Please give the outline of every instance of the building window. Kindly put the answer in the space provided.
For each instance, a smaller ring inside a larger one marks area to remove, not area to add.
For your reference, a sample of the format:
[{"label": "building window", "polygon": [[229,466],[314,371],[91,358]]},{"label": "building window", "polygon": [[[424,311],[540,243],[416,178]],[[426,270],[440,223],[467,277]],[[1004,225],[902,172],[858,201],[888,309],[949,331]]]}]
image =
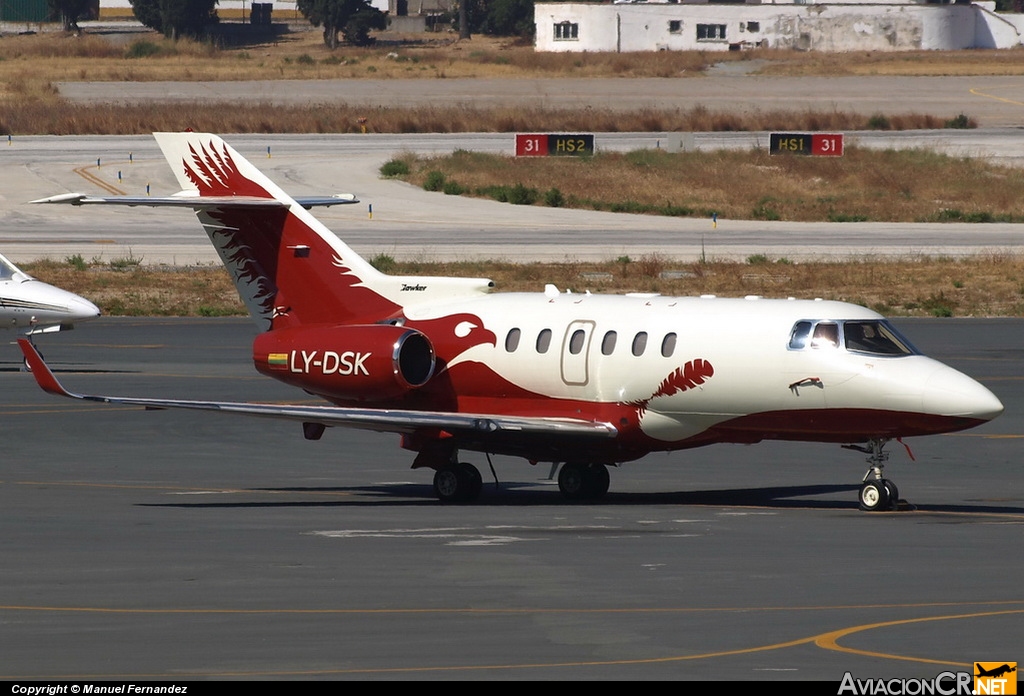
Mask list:
[{"label": "building window", "polygon": [[746,23],[746,30],[749,32],[756,33],[760,31],[759,21],[750,21]]},{"label": "building window", "polygon": [[669,32],[675,34],[681,33],[682,29],[682,20],[669,20]]},{"label": "building window", "polygon": [[697,24],[696,37],[698,41],[724,40],[726,37],[726,24]]},{"label": "building window", "polygon": [[554,40],[578,40],[578,23],[571,23],[567,21],[554,24]]}]

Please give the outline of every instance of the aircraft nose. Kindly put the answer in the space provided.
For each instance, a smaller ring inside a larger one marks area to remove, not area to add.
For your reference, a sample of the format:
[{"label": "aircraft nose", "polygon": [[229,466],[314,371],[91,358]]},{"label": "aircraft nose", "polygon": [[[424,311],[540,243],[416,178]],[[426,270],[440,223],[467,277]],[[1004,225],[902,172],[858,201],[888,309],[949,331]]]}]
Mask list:
[{"label": "aircraft nose", "polygon": [[1004,408],[999,399],[985,387],[970,377],[951,368],[944,366],[929,377],[924,388],[923,403],[926,412],[947,416],[970,418],[985,421],[992,420],[1003,412]]},{"label": "aircraft nose", "polygon": [[73,317],[72,321],[82,321],[95,318],[100,316],[101,312],[97,306],[91,302],[79,296],[68,293],[67,301],[68,311]]}]

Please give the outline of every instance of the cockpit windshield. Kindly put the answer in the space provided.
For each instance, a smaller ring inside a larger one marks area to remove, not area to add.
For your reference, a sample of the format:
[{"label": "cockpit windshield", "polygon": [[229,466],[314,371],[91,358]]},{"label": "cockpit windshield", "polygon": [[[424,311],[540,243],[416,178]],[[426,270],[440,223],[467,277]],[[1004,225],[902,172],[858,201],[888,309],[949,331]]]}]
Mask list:
[{"label": "cockpit windshield", "polygon": [[792,350],[810,349],[814,350],[844,348],[848,351],[884,356],[899,356],[916,354],[918,351],[885,320],[849,320],[843,321],[821,320],[800,320],[793,326],[788,347]]},{"label": "cockpit windshield", "polygon": [[0,256],[0,280],[9,280],[13,279],[17,276],[23,276],[22,272],[8,260],[2,256]]}]

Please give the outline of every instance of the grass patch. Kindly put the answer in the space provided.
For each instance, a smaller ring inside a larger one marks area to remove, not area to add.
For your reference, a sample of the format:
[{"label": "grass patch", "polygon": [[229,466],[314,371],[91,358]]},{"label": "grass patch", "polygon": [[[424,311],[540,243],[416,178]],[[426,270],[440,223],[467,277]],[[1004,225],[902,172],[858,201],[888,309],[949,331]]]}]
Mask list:
[{"label": "grass patch", "polygon": [[735,219],[852,222],[1024,222],[1024,170],[994,165],[981,159],[953,157],[926,150],[874,150],[849,146],[843,158],[819,158],[770,155],[764,150],[671,153],[656,151],[597,154],[590,158],[521,158],[483,153],[456,152],[448,156],[428,157],[408,156],[409,174],[401,177],[428,190],[452,193],[456,187],[446,185],[456,181],[465,194],[523,205],[541,204],[629,213],[708,217],[717,212],[720,221]]},{"label": "grass patch", "polygon": [[[796,262],[759,253],[736,262],[679,260],[656,254],[633,257],[625,255],[602,262],[579,262],[519,264],[499,261],[435,263],[399,260],[382,252],[369,261],[381,271],[397,275],[425,275],[493,278],[499,291],[542,291],[545,282],[578,292],[589,290],[605,293],[648,292],[685,296],[712,294],[723,296],[761,295],[771,297],[823,298],[861,303],[889,316],[1021,316],[1024,312],[1024,257],[1006,254],[982,254],[960,259],[920,256],[895,259],[866,258],[843,262]],[[241,316],[246,314],[227,272],[221,267],[165,268],[141,265],[128,272],[93,264],[85,274],[67,262],[39,261],[21,266],[34,277],[90,298],[106,315],[153,316]]]}]

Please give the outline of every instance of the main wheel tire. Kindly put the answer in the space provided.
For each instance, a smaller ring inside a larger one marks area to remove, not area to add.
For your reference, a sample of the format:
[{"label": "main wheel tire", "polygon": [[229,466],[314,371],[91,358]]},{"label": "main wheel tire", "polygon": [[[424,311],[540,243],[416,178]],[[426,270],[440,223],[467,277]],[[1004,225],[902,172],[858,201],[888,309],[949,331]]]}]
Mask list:
[{"label": "main wheel tire", "polygon": [[871,480],[864,483],[861,487],[859,493],[859,506],[862,510],[871,512],[889,509],[890,503],[889,492],[883,481],[877,480]]},{"label": "main wheel tire", "polygon": [[482,478],[478,470],[473,466],[467,463],[457,463],[443,466],[436,470],[433,484],[435,494],[441,503],[459,503],[473,501],[478,497],[482,489]]},{"label": "main wheel tire", "polygon": [[558,477],[558,483],[560,491],[566,499],[573,500],[581,500],[587,496],[588,484],[588,477],[585,469],[585,465],[574,463],[566,463],[561,467]]},{"label": "main wheel tire", "polygon": [[448,465],[435,470],[433,485],[435,494],[440,502],[445,503],[461,502],[467,486],[466,476],[456,466]]},{"label": "main wheel tire", "polygon": [[893,510],[898,509],[899,501],[899,492],[897,486],[891,480],[885,479],[883,481],[889,500],[889,508]]},{"label": "main wheel tire", "polygon": [[466,494],[462,501],[468,502],[476,500],[479,496],[482,490],[483,484],[482,477],[479,471],[476,467],[468,463],[462,462],[457,465],[461,472],[467,484]]},{"label": "main wheel tire", "polygon": [[587,480],[586,498],[596,500],[602,498],[607,493],[610,483],[610,477],[607,466],[601,464],[591,464],[586,467],[585,472]]}]

